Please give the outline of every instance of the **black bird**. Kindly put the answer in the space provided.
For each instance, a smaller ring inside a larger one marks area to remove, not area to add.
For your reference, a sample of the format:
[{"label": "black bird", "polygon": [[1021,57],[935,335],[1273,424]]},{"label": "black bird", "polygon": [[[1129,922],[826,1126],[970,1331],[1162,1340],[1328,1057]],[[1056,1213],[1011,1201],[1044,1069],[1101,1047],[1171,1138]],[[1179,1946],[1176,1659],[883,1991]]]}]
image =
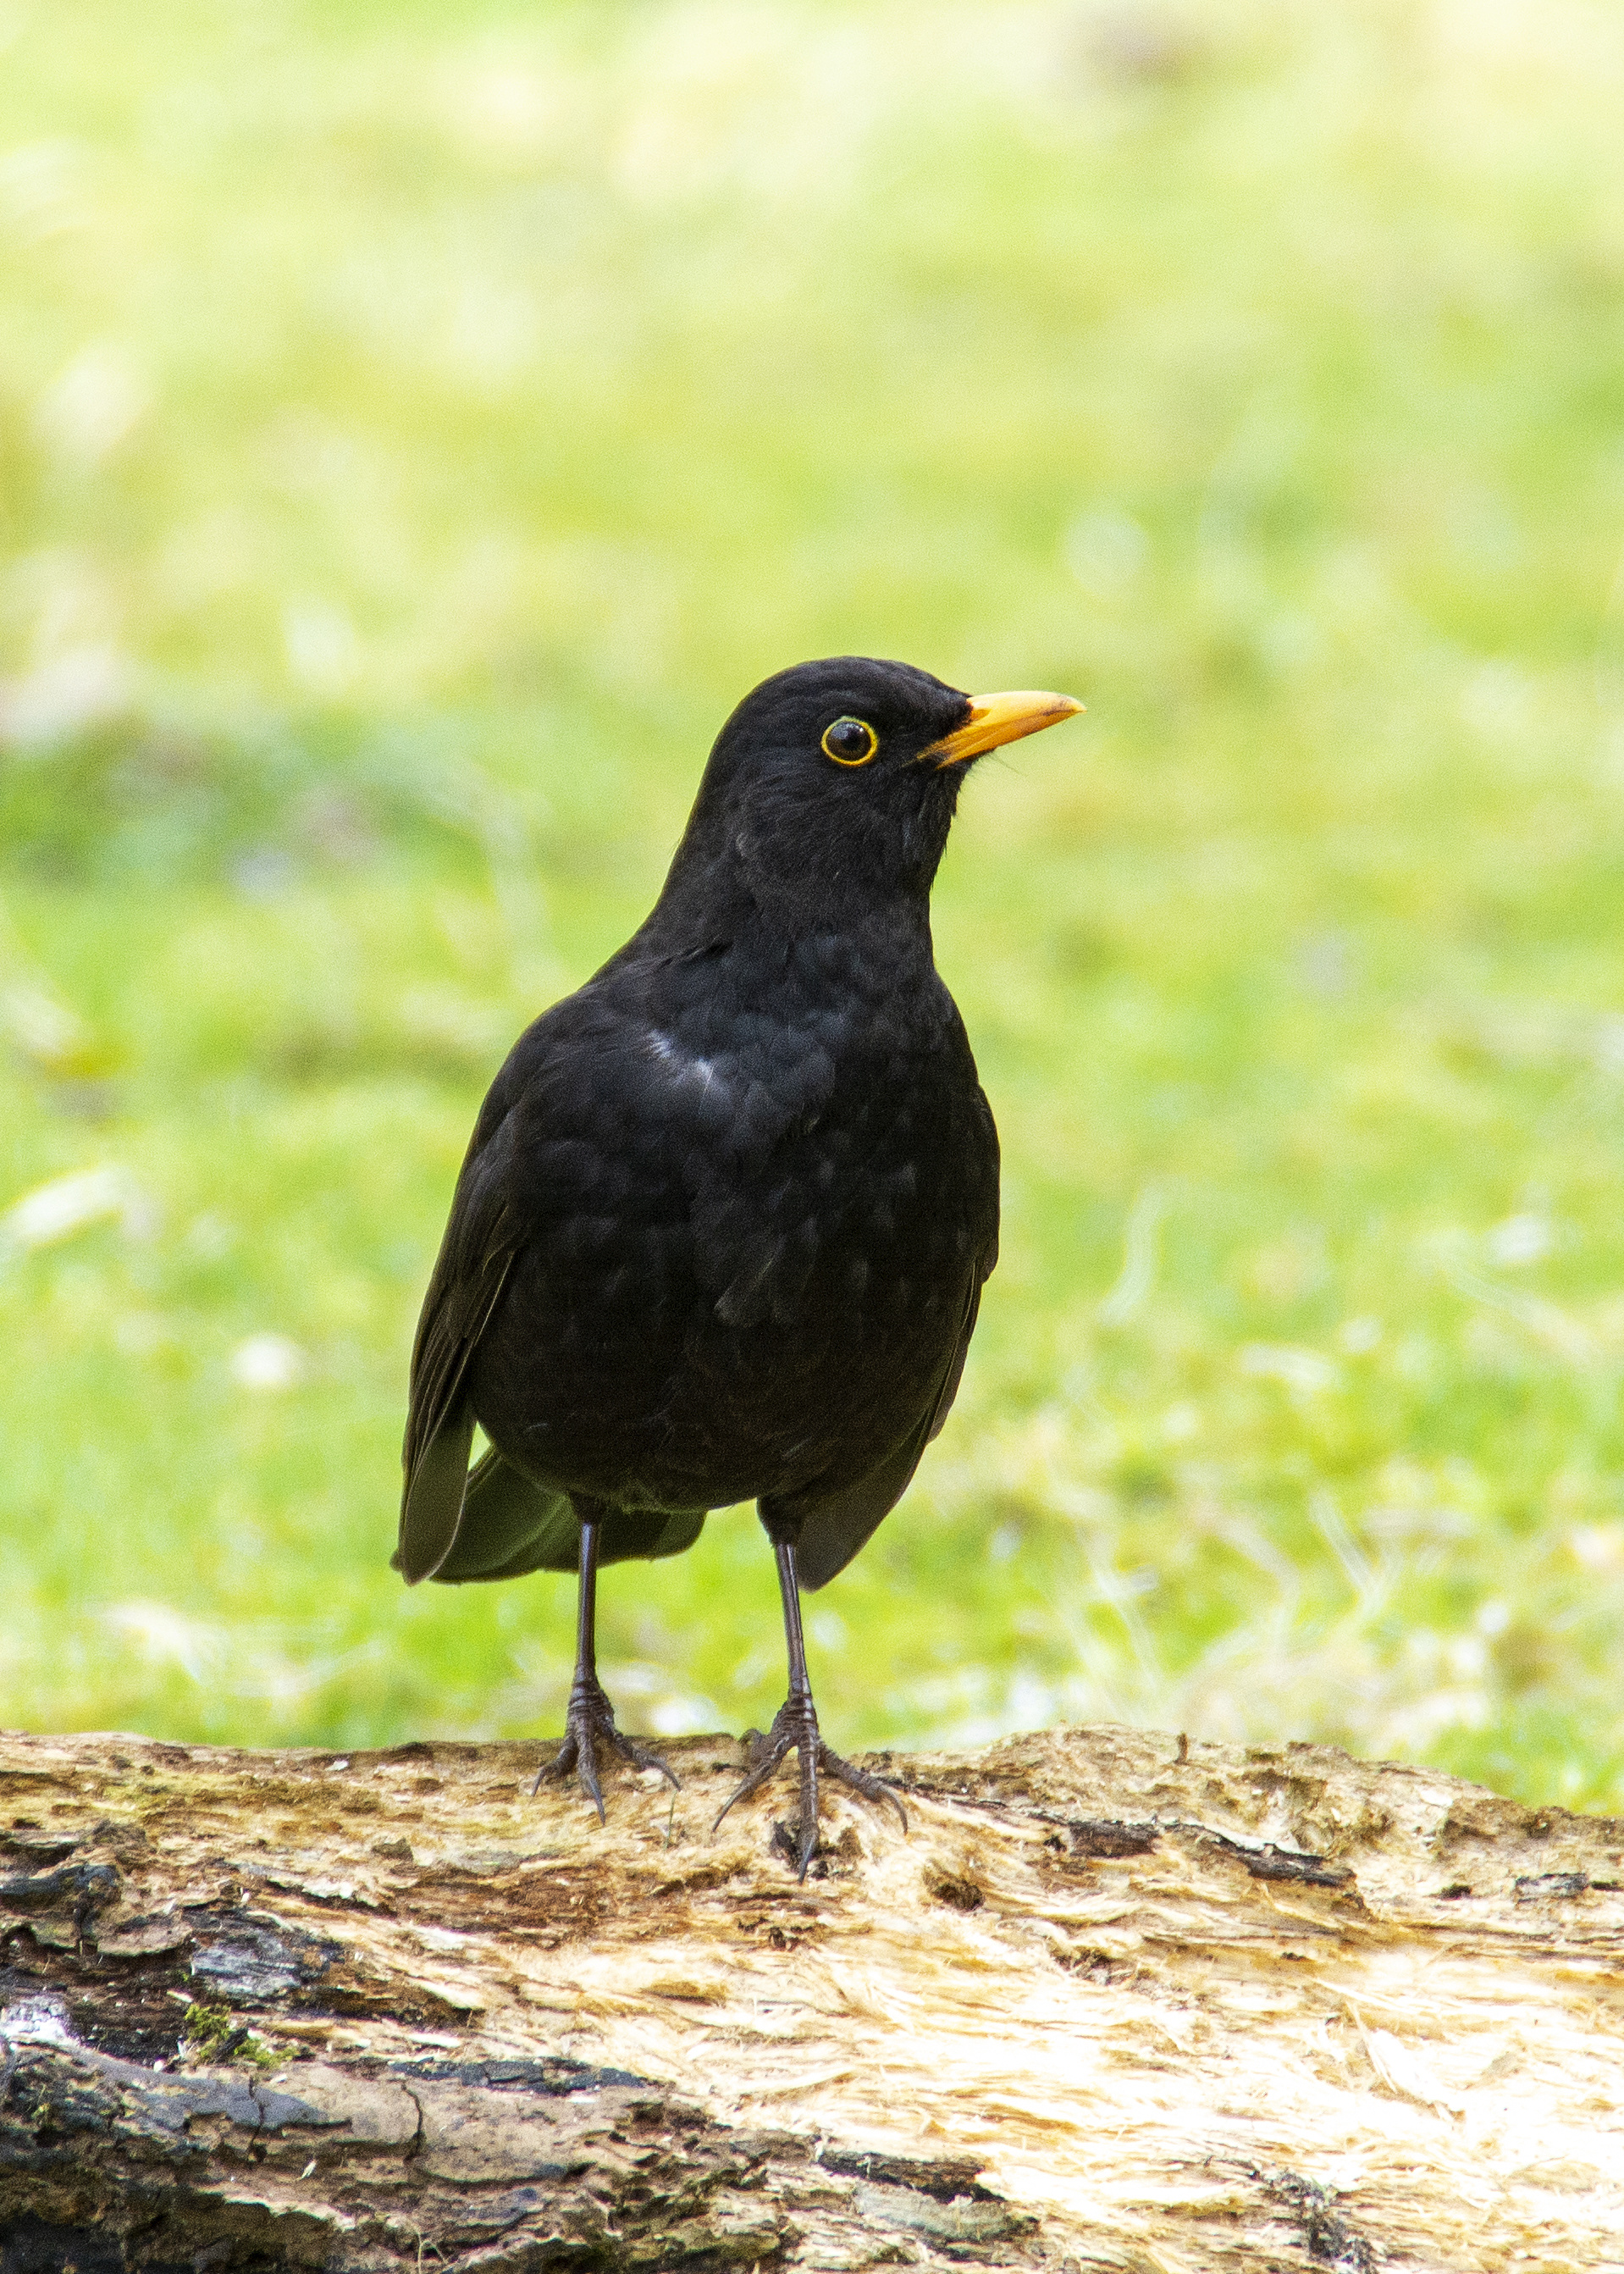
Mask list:
[{"label": "black bird", "polygon": [[[673,1555],[694,1544],[708,1511],[754,1498],[776,1555],[788,1647],[789,1692],[733,1801],[759,1788],[793,1747],[801,1763],[800,1874],[816,1850],[818,1769],[871,1798],[896,1796],[823,1745],[805,1666],[798,1591],[823,1586],[855,1555],[901,1495],[952,1403],[998,1240],[998,1139],[959,1012],[934,966],[928,901],[968,761],[1079,710],[1068,696],[1023,692],[973,698],[902,663],[842,657],[786,669],[755,689],[722,727],[659,900],[639,930],[583,987],[545,1013],[521,1037],[485,1097],[461,1173],[413,1350],[397,1566],[408,1582],[503,1579],[540,1569],[579,1569],[578,1657],[557,1773],[575,1770],[602,1818],[597,1746],[676,1780],[659,1758],[620,1734],[594,1669],[594,1590],[600,1563]],[[491,1448],[469,1472],[476,1421]]]}]

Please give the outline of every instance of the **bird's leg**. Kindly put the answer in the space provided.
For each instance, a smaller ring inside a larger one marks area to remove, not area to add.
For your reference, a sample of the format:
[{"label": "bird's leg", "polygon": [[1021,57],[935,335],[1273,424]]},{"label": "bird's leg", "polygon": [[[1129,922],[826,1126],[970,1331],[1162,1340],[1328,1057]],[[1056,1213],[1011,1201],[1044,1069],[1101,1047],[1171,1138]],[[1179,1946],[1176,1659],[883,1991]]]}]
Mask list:
[{"label": "bird's leg", "polygon": [[788,1694],[765,1737],[756,1737],[749,1772],[717,1815],[713,1831],[736,1803],[761,1788],[793,1748],[798,1753],[801,1810],[797,1879],[803,1880],[818,1845],[819,1771],[873,1802],[889,1801],[897,1808],[905,1833],[908,1827],[906,1809],[895,1790],[879,1778],[838,1756],[823,1743],[807,1670],[793,1540],[773,1540],[784,1612],[789,1671]]},{"label": "bird's leg", "polygon": [[597,1747],[604,1743],[638,1768],[654,1768],[679,1790],[680,1781],[660,1756],[619,1732],[608,1698],[597,1679],[595,1666],[595,1610],[600,1519],[582,1516],[581,1525],[576,1661],[566,1719],[566,1738],[556,1758],[538,1773],[537,1788],[546,1775],[566,1776],[574,1769],[583,1791],[596,1808],[601,1823],[606,1820],[597,1771]]}]

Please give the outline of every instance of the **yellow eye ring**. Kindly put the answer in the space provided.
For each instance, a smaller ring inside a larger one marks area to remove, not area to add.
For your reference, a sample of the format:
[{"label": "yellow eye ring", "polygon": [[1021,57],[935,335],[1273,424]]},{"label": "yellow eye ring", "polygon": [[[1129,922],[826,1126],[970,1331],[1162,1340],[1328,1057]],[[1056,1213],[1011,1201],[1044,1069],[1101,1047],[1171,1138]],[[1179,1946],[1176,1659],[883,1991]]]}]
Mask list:
[{"label": "yellow eye ring", "polygon": [[865,721],[844,715],[831,724],[822,737],[821,747],[825,755],[837,764],[847,766],[857,766],[868,763],[875,755],[877,749],[877,738],[873,728]]}]

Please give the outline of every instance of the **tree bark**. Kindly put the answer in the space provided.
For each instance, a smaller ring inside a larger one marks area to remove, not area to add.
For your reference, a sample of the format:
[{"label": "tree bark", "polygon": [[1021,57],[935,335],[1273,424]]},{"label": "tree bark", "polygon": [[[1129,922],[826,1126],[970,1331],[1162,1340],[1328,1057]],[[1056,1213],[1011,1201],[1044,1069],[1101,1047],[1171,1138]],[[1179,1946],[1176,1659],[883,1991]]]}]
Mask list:
[{"label": "tree bark", "polygon": [[1624,1824],[1525,1808],[1431,1772],[1362,1764],[1318,1746],[1248,1753],[1122,1728],[1023,1736],[975,1755],[879,1758],[906,1799],[910,1826],[833,1794],[808,1881],[792,1877],[789,1775],[710,1829],[741,1764],[734,1740],[694,1737],[669,1748],[682,1791],[612,1772],[605,1830],[570,1787],[531,1788],[540,1748],[427,1743],[351,1755],[193,1749],[127,1737],[0,1738],[0,2262],[5,2274],[229,2268],[532,2270],[1009,2266],[1157,2274],[1322,2268],[1568,2273],[1624,2266]]}]

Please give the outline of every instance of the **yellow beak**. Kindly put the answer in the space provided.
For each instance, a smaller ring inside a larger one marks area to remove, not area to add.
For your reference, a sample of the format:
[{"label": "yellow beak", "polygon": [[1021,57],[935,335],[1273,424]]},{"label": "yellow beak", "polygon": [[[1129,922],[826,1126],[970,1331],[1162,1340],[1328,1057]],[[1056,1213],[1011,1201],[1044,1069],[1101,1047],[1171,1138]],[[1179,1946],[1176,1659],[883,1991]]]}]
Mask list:
[{"label": "yellow beak", "polygon": [[1065,694],[1026,690],[998,693],[973,697],[969,717],[964,724],[920,753],[921,761],[935,760],[938,769],[963,763],[996,747],[1040,731],[1084,710],[1084,704]]}]

